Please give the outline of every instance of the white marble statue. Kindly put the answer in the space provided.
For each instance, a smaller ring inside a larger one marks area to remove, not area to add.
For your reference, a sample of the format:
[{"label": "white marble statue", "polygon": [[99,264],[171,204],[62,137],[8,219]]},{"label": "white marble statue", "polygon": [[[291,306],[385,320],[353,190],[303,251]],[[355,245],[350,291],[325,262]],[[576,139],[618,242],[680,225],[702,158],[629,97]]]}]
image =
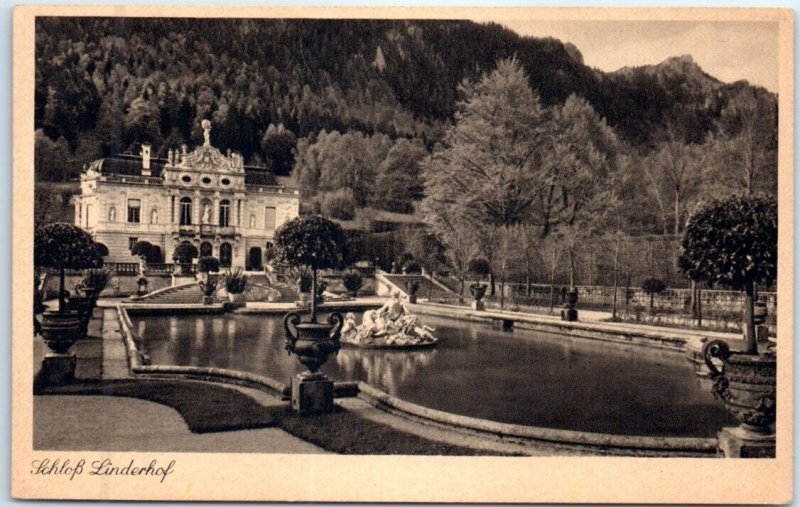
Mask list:
[{"label": "white marble statue", "polygon": [[201,125],[204,131],[204,146],[210,146],[210,139],[211,123],[208,119],[204,119],[203,121],[202,119]]},{"label": "white marble statue", "polygon": [[344,343],[386,347],[434,344],[436,340],[432,333],[434,328],[420,324],[418,318],[409,312],[400,297],[400,292],[394,292],[392,297],[381,309],[368,311],[364,313],[361,325],[355,326],[355,315],[351,313],[346,314],[341,334],[341,338]]}]

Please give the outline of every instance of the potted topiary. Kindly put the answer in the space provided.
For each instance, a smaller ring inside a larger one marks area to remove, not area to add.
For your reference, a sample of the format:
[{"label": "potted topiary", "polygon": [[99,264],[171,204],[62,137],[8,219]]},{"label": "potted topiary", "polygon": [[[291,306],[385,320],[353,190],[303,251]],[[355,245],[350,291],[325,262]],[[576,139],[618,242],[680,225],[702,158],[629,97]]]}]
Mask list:
[{"label": "potted topiary", "polygon": [[225,288],[230,302],[235,305],[240,305],[245,301],[244,294],[247,284],[247,275],[243,274],[242,268],[237,268],[234,272],[229,271],[222,275],[220,281]]},{"label": "potted topiary", "polygon": [[358,290],[363,286],[363,279],[361,275],[356,271],[348,271],[343,277],[343,283],[348,292],[348,295],[353,298],[357,298]]},{"label": "potted topiary", "polygon": [[208,276],[209,272],[215,272],[219,271],[220,261],[216,257],[210,256],[203,256],[198,259],[197,271],[198,269],[198,280],[203,283],[208,283]]},{"label": "potted topiary", "polygon": [[[292,407],[300,413],[323,413],[333,411],[333,383],[317,371],[326,362],[330,354],[339,351],[339,334],[344,320],[339,313],[332,313],[326,323],[317,322],[317,299],[312,297],[309,321],[302,322],[299,312],[291,312],[285,316],[286,347],[289,352],[296,354],[309,371],[292,379]],[[317,293],[317,273],[319,269],[335,268],[343,264],[345,239],[341,226],[322,216],[313,215],[298,217],[283,224],[275,233],[275,240],[279,261],[287,266],[310,269],[312,277],[311,294]]]},{"label": "potted topiary", "polygon": [[[744,195],[712,201],[701,208],[688,220],[681,243],[679,268],[693,280],[709,282],[731,287],[744,292],[744,350],[732,350],[726,341],[718,340],[708,341],[703,348],[703,356],[714,380],[715,394],[722,398],[742,424],[734,431],[724,430],[720,435],[720,448],[727,453],[737,453],[743,445],[763,450],[774,455],[774,439],[776,372],[776,358],[774,348],[759,354],[756,337],[753,310],[756,284],[772,285],[777,275],[777,218],[777,202],[774,197]],[[721,360],[724,366],[720,369],[714,359]]]},{"label": "potted topiary", "polygon": [[666,289],[666,283],[660,279],[654,278],[649,278],[644,280],[641,287],[644,292],[650,296],[650,305],[649,307],[651,315],[654,310],[654,295],[663,293]]},{"label": "potted topiary", "polygon": [[417,302],[417,293],[419,289],[419,282],[415,280],[411,281],[406,281],[405,285],[409,298],[409,303],[414,304]]},{"label": "potted topiary", "polygon": [[485,309],[485,304],[481,300],[485,295],[487,288],[487,286],[480,283],[483,277],[489,275],[491,272],[491,266],[488,260],[483,258],[473,258],[468,263],[468,271],[472,274],[478,277],[478,280],[470,285],[470,291],[474,299],[472,306],[474,310],[481,310]]},{"label": "potted topiary", "polygon": [[208,305],[212,304],[217,288],[217,281],[213,281],[207,279],[207,280],[199,282],[200,287],[203,294],[203,304]]},{"label": "potted topiary", "polygon": [[404,264],[403,269],[403,274],[410,275],[416,275],[420,274],[422,270],[420,265],[417,261],[413,260],[409,260]]},{"label": "potted topiary", "polygon": [[43,374],[48,382],[60,383],[73,377],[75,362],[74,355],[67,354],[72,344],[81,337],[81,315],[77,312],[68,310],[66,301],[65,280],[65,270],[70,269],[98,268],[102,266],[102,256],[91,236],[85,231],[76,226],[65,223],[51,223],[40,228],[35,232],[34,245],[34,262],[37,267],[56,269],[59,274],[58,311],[45,311],[42,316],[41,334],[48,347],[60,358],[43,365]]}]

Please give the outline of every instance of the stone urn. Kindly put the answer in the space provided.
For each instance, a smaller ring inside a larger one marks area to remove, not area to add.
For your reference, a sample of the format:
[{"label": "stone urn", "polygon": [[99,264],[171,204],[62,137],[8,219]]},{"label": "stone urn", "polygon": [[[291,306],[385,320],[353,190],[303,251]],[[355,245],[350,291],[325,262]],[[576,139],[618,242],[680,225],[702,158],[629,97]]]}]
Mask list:
[{"label": "stone urn", "polygon": [[42,321],[40,333],[45,343],[55,354],[62,355],[67,354],[72,345],[82,337],[82,329],[81,314],[76,311],[66,311],[62,312],[54,311],[45,311],[42,315]]},{"label": "stone urn", "polygon": [[470,291],[474,299],[472,303],[472,309],[477,311],[481,311],[485,310],[485,303],[481,300],[485,295],[487,288],[487,286],[475,283],[470,286]]},{"label": "stone urn", "polygon": [[475,301],[481,301],[485,295],[487,288],[485,285],[478,284],[474,284],[470,286],[470,291]]},{"label": "stone urn", "polygon": [[714,381],[714,395],[725,403],[727,408],[739,421],[746,430],[758,433],[766,434],[774,431],[776,396],[776,355],[772,352],[757,354],[744,354],[731,351],[727,343],[721,340],[714,340],[706,343],[703,348],[703,357]]},{"label": "stone urn", "polygon": [[344,320],[340,313],[331,313],[327,323],[313,322],[301,322],[300,313],[292,312],[284,316],[284,326],[286,333],[286,348],[288,352],[296,354],[300,362],[309,369],[291,379],[291,405],[294,411],[302,415],[326,414],[334,411],[334,382],[318,371],[332,353],[337,353],[340,347],[340,335]]},{"label": "stone urn", "polygon": [[704,345],[702,352],[705,363],[709,370],[713,384],[712,391],[715,397],[722,400],[728,409],[741,424],[736,428],[724,428],[719,437],[721,454],[732,457],[774,457],[775,450],[776,392],[776,356],[773,350],[758,354],[746,354],[730,350],[728,344],[721,340],[712,340]]},{"label": "stone urn", "polygon": [[578,312],[576,307],[578,300],[578,292],[576,288],[573,288],[566,293],[566,299],[561,312],[561,319],[564,321],[578,321]]},{"label": "stone urn", "polygon": [[286,350],[297,355],[299,361],[306,366],[311,374],[317,373],[319,369],[327,360],[331,353],[336,353],[340,347],[340,332],[344,321],[341,314],[335,312],[329,315],[327,323],[313,322],[302,322],[299,312],[291,312],[285,315],[283,322],[286,335]]}]

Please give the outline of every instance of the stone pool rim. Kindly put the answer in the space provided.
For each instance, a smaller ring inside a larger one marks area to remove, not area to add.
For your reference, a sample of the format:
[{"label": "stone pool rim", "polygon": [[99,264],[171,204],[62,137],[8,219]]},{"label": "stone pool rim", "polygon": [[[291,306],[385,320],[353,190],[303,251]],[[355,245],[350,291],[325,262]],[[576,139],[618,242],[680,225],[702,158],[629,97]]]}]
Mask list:
[{"label": "stone pool rim", "polygon": [[[615,455],[692,457],[714,457],[717,453],[718,439],[710,437],[673,437],[620,435],[578,431],[505,423],[461,415],[429,408],[398,398],[364,382],[335,382],[336,396],[356,396],[367,403],[394,415],[419,422],[490,437],[532,442],[570,449],[595,451],[600,454]],[[120,303],[116,307],[128,358],[129,369],[136,376],[148,377],[187,378],[265,388],[278,396],[286,396],[289,390],[286,384],[266,376],[225,368],[146,364],[149,360],[137,347],[138,338],[127,311],[141,309]]]}]

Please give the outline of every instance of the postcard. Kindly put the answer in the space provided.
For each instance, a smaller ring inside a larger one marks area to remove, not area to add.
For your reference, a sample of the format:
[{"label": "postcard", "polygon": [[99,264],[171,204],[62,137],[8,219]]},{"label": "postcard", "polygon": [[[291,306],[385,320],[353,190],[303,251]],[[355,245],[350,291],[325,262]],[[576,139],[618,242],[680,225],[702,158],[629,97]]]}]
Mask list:
[{"label": "postcard", "polygon": [[17,6],[13,34],[13,400],[12,495],[28,499],[353,502],[790,503],[792,498],[793,230],[793,13],[782,9],[698,9]]}]

